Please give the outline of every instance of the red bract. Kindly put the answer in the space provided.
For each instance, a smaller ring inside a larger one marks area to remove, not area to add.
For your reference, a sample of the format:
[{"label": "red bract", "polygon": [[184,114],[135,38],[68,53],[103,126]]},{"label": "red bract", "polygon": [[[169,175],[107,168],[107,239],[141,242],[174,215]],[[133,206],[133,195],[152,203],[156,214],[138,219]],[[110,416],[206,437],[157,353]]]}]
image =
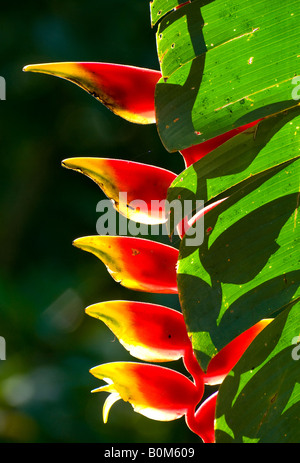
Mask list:
[{"label": "red bract", "polygon": [[208,212],[213,209],[221,203],[227,199],[226,197],[208,205],[204,207],[195,213],[191,218],[185,217],[177,226],[177,232],[180,238],[182,239],[191,227],[202,217]]},{"label": "red bract", "polygon": [[86,313],[91,316],[103,321],[117,337],[121,343],[133,356],[143,360],[149,361],[166,362],[172,360],[176,360],[184,356],[186,352],[190,350],[191,346],[182,314],[177,311],[164,306],[148,303],[141,302],[116,300],[94,304],[86,308]]},{"label": "red bract", "polygon": [[66,167],[82,173],[86,175],[96,182],[108,197],[113,200],[114,206],[118,212],[130,219],[139,222],[147,224],[157,224],[166,222],[167,219],[164,212],[164,202],[167,196],[167,192],[170,185],[176,177],[175,173],[155,166],[129,161],[116,159],[94,158],[71,158],[63,161],[62,165]]},{"label": "red bract", "polygon": [[180,151],[184,159],[186,167],[188,167],[193,164],[224,143],[233,137],[246,130],[258,124],[262,119],[260,119],[255,121],[237,128],[235,128],[227,132],[206,141],[200,144],[189,147]]},{"label": "red bract", "polygon": [[187,417],[187,423],[191,430],[201,437],[204,443],[215,443],[215,432],[214,427],[216,404],[218,395],[218,391],[209,397],[200,405],[195,414],[189,414]]},{"label": "red bract", "polygon": [[35,64],[26,66],[22,70],[48,74],[63,78],[76,84],[92,95],[116,114],[131,122],[142,124],[146,124],[155,123],[154,93],[156,84],[161,77],[161,71],[131,66],[107,63],[89,62],[60,62],[56,63]]},{"label": "red bract", "polygon": [[226,346],[210,361],[205,375],[195,357],[182,313],[161,305],[132,301],[108,301],[92,305],[86,308],[86,313],[104,322],[111,330],[121,343],[133,356],[146,361],[166,362],[182,358],[187,369],[192,375],[196,384],[199,382],[211,385],[220,384],[238,361],[252,341],[271,320],[263,320],[247,330],[237,337]]},{"label": "red bract", "polygon": [[103,411],[103,418],[106,423],[109,411],[113,403],[120,399],[130,403],[133,407],[135,411],[149,418],[161,421],[168,421],[177,419],[185,415],[194,413],[196,405],[199,403],[203,394],[204,384],[197,386],[182,374],[164,367],[154,365],[131,362],[112,362],[92,368],[90,371],[96,378],[106,381],[107,385],[98,388],[92,391],[95,392],[102,391],[110,393],[104,404]]},{"label": "red bract", "polygon": [[177,293],[176,267],[178,258],[178,250],[173,247],[149,240],[125,236],[108,236],[90,236],[77,239],[73,242],[74,246],[78,247],[95,255],[103,261],[112,277],[122,285],[134,290],[145,291],[156,293]]},{"label": "red bract", "polygon": [[214,421],[217,397],[217,392],[204,401],[195,412],[195,408],[203,396],[204,384],[215,384],[226,376],[236,363],[253,340],[259,333],[271,320],[263,320],[244,332],[225,347],[210,363],[208,367],[209,374],[204,375],[195,358],[190,356],[191,352],[191,345],[183,326],[183,319],[180,314],[165,307],[127,301],[112,301],[91,306],[86,309],[87,313],[104,321],[114,332],[123,344],[134,355],[145,360],[167,361],[176,359],[180,357],[187,357],[190,371],[194,378],[194,383],[178,372],[153,365],[128,362],[115,362],[98,366],[91,369],[91,373],[98,378],[106,381],[107,385],[97,388],[93,392],[102,391],[110,393],[104,404],[103,411],[103,418],[106,423],[110,408],[117,400],[122,399],[131,403],[135,411],[153,419],[165,421],[173,420],[185,415],[187,426],[202,439],[204,443],[215,443]]},{"label": "red bract", "polygon": [[206,372],[204,378],[205,383],[211,385],[220,384],[235,365],[244,353],[254,339],[273,319],[264,319],[242,333],[234,339],[222,349],[218,353],[215,357],[213,357],[209,364]]},{"label": "red bract", "polygon": [[186,327],[182,313],[164,306],[148,303],[129,301],[108,301],[97,304],[94,304],[86,308],[86,313],[104,322],[111,330],[119,340],[122,345],[129,351],[131,355],[139,359],[148,361],[165,362],[176,360],[182,358],[185,366],[192,375],[196,384],[203,384],[203,372],[198,363],[194,355],[191,342],[186,331]]},{"label": "red bract", "polygon": [[191,0],[190,0],[186,1],[186,2],[181,4],[181,5],[176,6],[174,9],[177,10],[183,6],[184,6],[189,3],[191,3]]}]

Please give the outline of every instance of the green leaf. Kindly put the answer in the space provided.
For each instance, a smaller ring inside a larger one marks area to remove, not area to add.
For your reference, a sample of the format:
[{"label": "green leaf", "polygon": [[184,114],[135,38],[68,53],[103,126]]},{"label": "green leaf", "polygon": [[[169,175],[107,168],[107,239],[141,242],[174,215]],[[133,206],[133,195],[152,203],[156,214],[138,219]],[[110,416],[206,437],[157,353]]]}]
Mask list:
[{"label": "green leaf", "polygon": [[200,33],[204,25],[203,19],[199,8],[206,2],[197,0],[191,4],[187,4],[163,18],[158,27],[157,36],[157,51],[163,77],[165,78],[169,77],[180,67],[198,56],[206,53],[207,49],[204,40],[203,34]]},{"label": "green leaf", "polygon": [[[206,205],[220,198],[229,196],[232,192],[241,187],[241,182],[245,180],[251,181],[254,175],[262,173],[275,166],[299,156],[300,144],[300,108],[296,107],[288,111],[280,113],[261,121],[258,125],[247,130],[237,135],[183,171],[172,183],[168,191],[168,201],[180,200],[183,208],[184,201],[191,201],[195,203],[196,199],[202,199]],[[174,228],[170,228],[170,234],[174,233]],[[170,220],[170,226],[175,225]]]},{"label": "green leaf", "polygon": [[[204,241],[199,247],[187,246],[185,238],[181,241],[178,268],[178,287],[180,301],[195,352],[201,366],[205,370],[210,359],[224,346],[243,331],[262,319],[276,316],[288,303],[299,295],[299,262],[297,251],[299,244],[299,221],[298,217],[300,160],[299,155],[299,131],[295,130],[300,121],[299,116],[276,131],[271,140],[267,144],[266,131],[258,129],[256,138],[253,142],[257,149],[251,153],[251,144],[241,163],[229,163],[223,177],[216,176],[216,170],[220,172],[228,146],[232,148],[232,141],[197,162],[197,172],[193,166],[189,169],[192,177],[190,186],[186,176],[185,182],[189,187],[188,194],[195,186],[195,174],[197,179],[196,193],[206,193],[206,198],[219,198],[221,193],[227,199],[205,215],[205,234]],[[209,165],[214,173],[210,178]],[[242,154],[237,145],[237,156]],[[277,122],[285,120],[282,114]],[[252,164],[247,164],[252,158]]]},{"label": "green leaf", "polygon": [[[204,243],[192,245],[190,234],[181,241],[177,270],[179,298],[190,338],[197,358],[204,371],[212,357],[237,336],[263,318],[274,318],[273,322],[259,335],[221,386],[217,406],[216,442],[299,442],[300,388],[300,374],[297,362],[292,356],[293,349],[300,350],[292,345],[295,339],[299,340],[300,273],[298,251],[300,237],[298,211],[300,196],[299,186],[300,170],[300,108],[295,93],[295,77],[300,74],[300,36],[299,32],[300,4],[297,0],[287,2],[259,0],[195,0],[189,3],[172,0],[154,0],[151,4],[152,24],[158,24],[156,39],[162,78],[156,85],[155,98],[157,128],[165,148],[171,152],[197,145],[233,129],[260,120],[259,124],[232,138],[180,174],[168,190],[168,201],[180,200],[182,205],[188,200],[196,201],[203,200],[206,207],[218,200],[218,205],[204,215]],[[177,224],[171,221],[171,235]]]},{"label": "green leaf", "polygon": [[165,14],[173,10],[179,5],[186,3],[187,0],[154,0],[150,2],[151,24],[153,26],[162,19]]},{"label": "green leaf", "polygon": [[230,374],[226,377],[219,391],[216,412],[216,443],[228,442],[241,443],[249,442],[272,443],[298,443],[300,439],[300,346],[294,344],[299,343],[300,309],[300,302],[296,304],[291,304],[270,324],[257,336]]},{"label": "green leaf", "polygon": [[[157,46],[163,77],[156,86],[156,111],[158,131],[166,150],[175,151],[200,143],[232,129],[295,106],[299,103],[292,97],[293,86],[292,79],[300,73],[300,47],[299,32],[300,4],[297,0],[286,2],[275,0],[271,3],[263,0],[240,0],[230,1],[216,0],[211,2],[196,0],[175,11],[167,13],[159,24],[157,35]],[[169,2],[161,2],[165,7],[164,12],[170,11]]]}]

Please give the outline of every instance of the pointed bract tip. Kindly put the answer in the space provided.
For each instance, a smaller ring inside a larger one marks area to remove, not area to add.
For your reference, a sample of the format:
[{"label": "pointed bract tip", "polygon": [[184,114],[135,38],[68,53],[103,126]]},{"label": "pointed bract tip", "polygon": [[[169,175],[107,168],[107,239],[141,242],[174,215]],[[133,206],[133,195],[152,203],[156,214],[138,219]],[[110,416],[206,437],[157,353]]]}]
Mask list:
[{"label": "pointed bract tip", "polygon": [[69,162],[70,158],[66,158],[68,159],[65,159],[61,161],[61,165],[64,167],[69,168]]},{"label": "pointed bract tip", "polygon": [[68,169],[76,170],[80,170],[80,168],[77,161],[83,158],[79,158],[73,157],[75,158],[68,158],[61,161],[62,168],[63,167],[64,167]]},{"label": "pointed bract tip", "polygon": [[73,240],[72,245],[75,247],[80,248],[82,245],[83,238],[75,238],[77,239]]},{"label": "pointed bract tip", "polygon": [[42,70],[40,70],[40,66],[42,65],[37,64],[34,64],[30,65],[25,65],[22,70],[25,72],[42,72]]},{"label": "pointed bract tip", "polygon": [[101,389],[103,388],[99,387],[97,388],[96,388],[92,390],[91,389],[91,393],[101,392]]},{"label": "pointed bract tip", "polygon": [[98,312],[100,312],[97,309],[98,304],[94,304],[92,305],[91,305],[85,308],[85,312],[86,314],[95,318],[99,318]]}]

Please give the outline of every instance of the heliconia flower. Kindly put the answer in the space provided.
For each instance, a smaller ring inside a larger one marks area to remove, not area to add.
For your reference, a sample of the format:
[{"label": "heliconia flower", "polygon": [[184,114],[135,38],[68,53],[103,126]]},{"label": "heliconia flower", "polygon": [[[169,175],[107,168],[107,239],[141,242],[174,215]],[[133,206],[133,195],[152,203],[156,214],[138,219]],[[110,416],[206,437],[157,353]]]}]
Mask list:
[{"label": "heliconia flower", "polygon": [[263,319],[245,331],[235,338],[219,351],[210,361],[206,372],[204,376],[204,380],[205,384],[213,385],[220,384],[236,364],[254,339],[273,319]]},{"label": "heliconia flower", "polygon": [[115,301],[107,301],[86,307],[87,314],[104,322],[119,340],[122,345],[129,351],[131,355],[141,360],[156,362],[164,362],[182,359],[187,369],[193,376],[195,383],[199,382],[211,385],[220,384],[231,370],[253,340],[271,320],[267,319],[261,321],[241,334],[225,347],[210,361],[205,375],[195,357],[182,313],[164,306],[143,302],[119,300]]},{"label": "heliconia flower", "polygon": [[216,405],[218,395],[218,391],[217,391],[206,399],[199,407],[194,415],[190,413],[187,417],[187,423],[191,430],[195,433],[202,439],[204,443],[215,443],[215,432],[214,428]]},{"label": "heliconia flower", "polygon": [[73,242],[74,246],[96,255],[106,266],[113,279],[122,285],[131,289],[156,293],[178,294],[176,272],[176,268],[178,257],[178,250],[174,247],[142,238],[138,238],[127,236],[96,235],[79,238]]},{"label": "heliconia flower", "polygon": [[23,68],[24,71],[28,71],[48,74],[63,78],[76,84],[85,90],[116,114],[129,121],[140,124],[148,124],[155,123],[154,93],[156,84],[161,77],[161,71],[131,66],[108,63],[88,62],[59,62],[57,63],[49,63],[28,65]]},{"label": "heliconia flower", "polygon": [[185,162],[186,168],[193,164],[224,143],[233,137],[246,130],[258,124],[262,119],[260,119],[255,121],[233,129],[227,132],[206,141],[197,145],[194,145],[188,148],[181,150],[180,152]]},{"label": "heliconia flower", "polygon": [[66,167],[85,174],[98,184],[105,194],[112,200],[117,211],[126,217],[137,222],[149,224],[156,224],[163,223],[167,221],[164,211],[164,205],[163,201],[166,199],[169,186],[177,176],[175,173],[155,166],[125,160],[100,158],[79,157],[63,160],[62,165]]},{"label": "heliconia flower", "polygon": [[94,392],[102,391],[110,393],[104,404],[103,411],[103,422],[107,422],[109,411],[114,402],[120,399],[131,404],[135,411],[149,418],[160,421],[168,421],[177,419],[185,415],[194,413],[196,406],[202,398],[204,387],[197,386],[185,376],[178,372],[164,367],[144,363],[126,362],[113,362],[94,367],[89,371],[97,378],[103,380],[108,384],[91,391]]}]

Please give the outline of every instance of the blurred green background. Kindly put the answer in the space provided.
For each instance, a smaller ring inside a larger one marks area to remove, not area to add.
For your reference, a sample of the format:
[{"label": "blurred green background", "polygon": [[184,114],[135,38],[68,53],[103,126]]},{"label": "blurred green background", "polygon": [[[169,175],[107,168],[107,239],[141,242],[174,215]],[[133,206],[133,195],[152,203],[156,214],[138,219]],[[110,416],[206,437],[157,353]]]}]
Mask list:
[{"label": "blurred green background", "polygon": [[[162,443],[199,442],[198,438],[187,428],[183,419],[167,423],[155,422],[134,413],[130,405],[120,401],[113,407],[107,425],[102,423],[102,406],[107,394],[90,394],[90,390],[101,385],[89,372],[89,368],[105,362],[132,359],[104,325],[84,314],[84,308],[93,303],[115,299],[132,299],[164,304],[179,309],[177,296],[146,294],[128,290],[114,282],[101,262],[95,257],[72,246],[72,241],[81,236],[96,234],[96,205],[105,195],[88,177],[60,167],[64,158],[76,156],[95,156],[128,159],[161,166],[179,173],[185,168],[180,155],[167,153],[160,142],[155,126],[140,126],[129,123],[116,116],[78,87],[66,81],[49,76],[21,72],[25,64],[59,61],[103,61],[158,69],[154,31],[151,26],[148,0],[129,2],[123,0],[97,1],[52,0],[43,2],[7,2],[1,5],[0,28],[0,75],[6,79],[6,101],[0,101],[1,193],[0,197],[1,217],[0,335],[6,339],[6,360],[0,361],[0,442],[129,442]],[[181,362],[167,365],[184,372]]]}]

